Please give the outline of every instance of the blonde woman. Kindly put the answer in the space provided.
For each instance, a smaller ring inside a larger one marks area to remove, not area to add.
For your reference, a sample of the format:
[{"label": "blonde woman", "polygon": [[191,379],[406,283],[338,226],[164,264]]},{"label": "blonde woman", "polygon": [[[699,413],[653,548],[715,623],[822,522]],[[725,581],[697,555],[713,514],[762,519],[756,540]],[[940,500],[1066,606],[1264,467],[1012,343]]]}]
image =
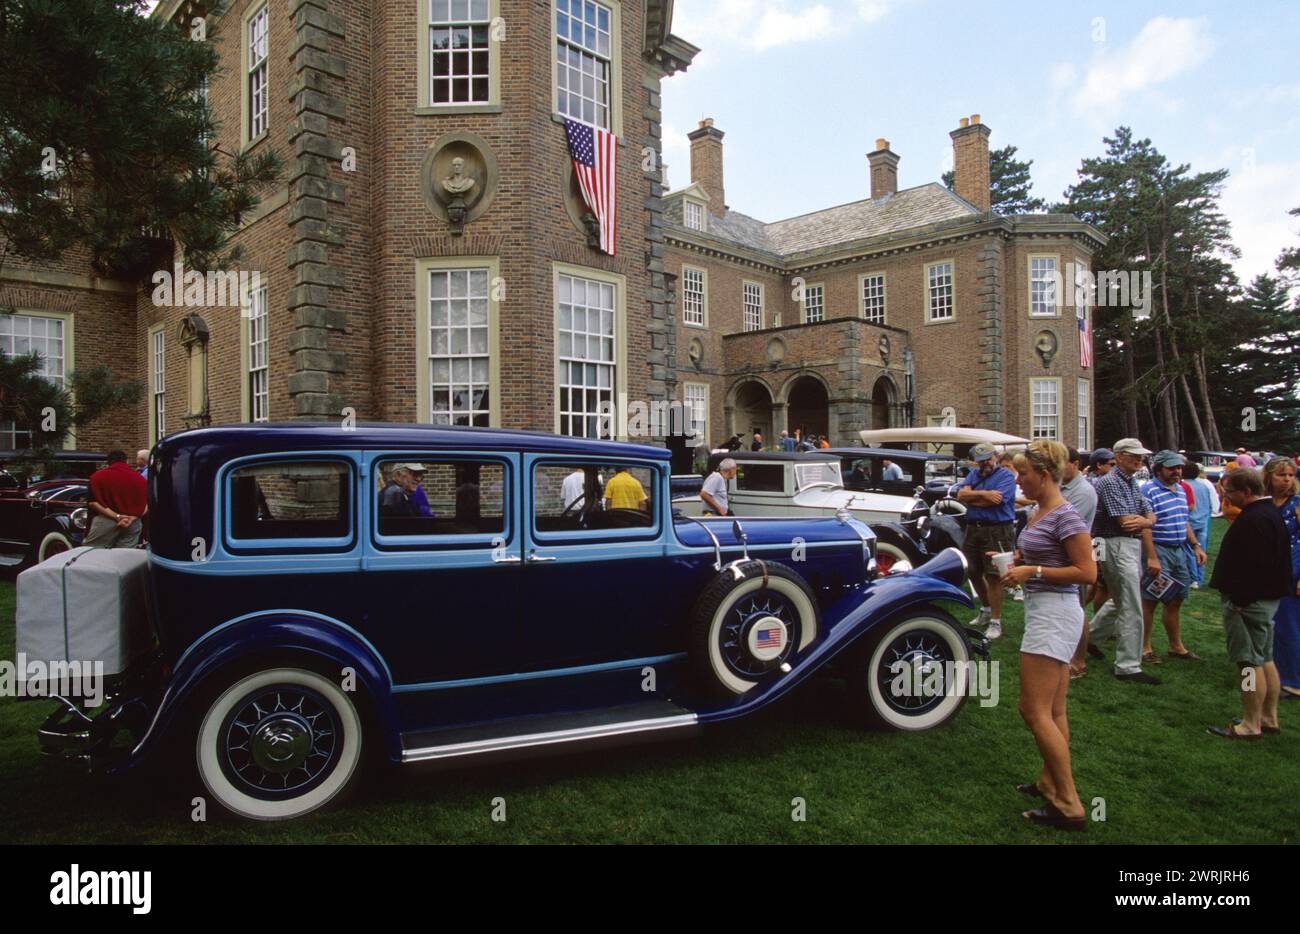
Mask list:
[{"label": "blonde woman", "polygon": [[1044,764],[1038,781],[1017,786],[1021,792],[1046,799],[1043,806],[1022,813],[1026,819],[1065,830],[1082,830],[1085,825],[1084,809],[1075,786],[1071,768],[1066,707],[1070,663],[1085,623],[1077,589],[1094,583],[1097,573],[1088,525],[1060,491],[1060,483],[1068,458],[1068,449],[1057,441],[1038,439],[1012,459],[1022,493],[1038,505],[1018,540],[1017,562],[1001,580],[1005,586],[1023,586],[1027,594],[1024,607],[1025,628],[1020,655],[1021,692],[1020,713],[1033,734]]}]

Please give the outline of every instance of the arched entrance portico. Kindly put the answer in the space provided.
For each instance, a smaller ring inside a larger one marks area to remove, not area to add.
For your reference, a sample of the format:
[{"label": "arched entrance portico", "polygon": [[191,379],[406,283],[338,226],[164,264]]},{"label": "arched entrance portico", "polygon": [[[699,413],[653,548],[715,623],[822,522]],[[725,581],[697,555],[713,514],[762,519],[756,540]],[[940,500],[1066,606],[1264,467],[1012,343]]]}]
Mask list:
[{"label": "arched entrance portico", "polygon": [[895,427],[895,414],[898,410],[898,396],[897,389],[893,382],[888,376],[882,375],[874,383],[871,394],[871,416],[870,425],[872,429],[881,429]]},{"label": "arched entrance portico", "polygon": [[757,380],[750,379],[737,384],[732,390],[727,422],[728,437],[733,434],[739,434],[747,449],[755,431],[761,432],[765,444],[772,444],[772,413],[773,401],[771,392],[765,384]]},{"label": "arched entrance portico", "polygon": [[788,409],[788,429],[793,436],[795,429],[802,429],[804,436],[812,434],[823,436],[830,436],[829,396],[826,385],[818,378],[810,374],[805,374],[793,378],[787,385],[785,396]]}]

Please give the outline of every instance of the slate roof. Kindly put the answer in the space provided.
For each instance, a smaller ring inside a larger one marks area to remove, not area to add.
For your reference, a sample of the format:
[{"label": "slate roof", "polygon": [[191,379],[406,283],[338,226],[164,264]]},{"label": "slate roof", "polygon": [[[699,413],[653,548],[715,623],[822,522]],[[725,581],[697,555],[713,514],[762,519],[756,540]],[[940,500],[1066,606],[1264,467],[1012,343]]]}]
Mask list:
[{"label": "slate roof", "polygon": [[[770,223],[764,222],[730,209],[724,219],[710,213],[705,235],[780,256],[785,256],[978,214],[978,209],[939,183],[929,183],[903,190],[876,200],[866,199]],[[672,226],[684,229],[681,213],[681,199],[672,199],[666,204],[665,219]]]}]

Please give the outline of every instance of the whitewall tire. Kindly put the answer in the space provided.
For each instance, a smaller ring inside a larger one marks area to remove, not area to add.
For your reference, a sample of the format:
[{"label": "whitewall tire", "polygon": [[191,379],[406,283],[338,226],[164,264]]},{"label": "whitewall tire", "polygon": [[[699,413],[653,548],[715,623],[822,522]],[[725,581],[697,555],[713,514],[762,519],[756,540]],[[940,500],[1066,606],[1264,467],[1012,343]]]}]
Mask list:
[{"label": "whitewall tire", "polygon": [[[960,627],[950,615],[934,607],[926,606],[887,621],[865,637],[865,644],[853,655],[851,680],[855,693],[865,693],[863,714],[872,725],[900,731],[923,731],[942,725],[956,716],[967,696],[971,671],[969,646]],[[941,673],[936,683],[935,670]]]},{"label": "whitewall tire", "polygon": [[196,758],[199,775],[208,792],[226,811],[251,820],[284,820],[305,815],[340,797],[361,773],[364,731],[362,718],[353,699],[334,682],[314,671],[292,668],[274,668],[248,675],[222,691],[208,707],[197,732]]},{"label": "whitewall tire", "polygon": [[55,530],[47,533],[41,540],[37,549],[36,562],[40,563],[55,555],[72,549],[72,544],[66,534],[61,531]]}]

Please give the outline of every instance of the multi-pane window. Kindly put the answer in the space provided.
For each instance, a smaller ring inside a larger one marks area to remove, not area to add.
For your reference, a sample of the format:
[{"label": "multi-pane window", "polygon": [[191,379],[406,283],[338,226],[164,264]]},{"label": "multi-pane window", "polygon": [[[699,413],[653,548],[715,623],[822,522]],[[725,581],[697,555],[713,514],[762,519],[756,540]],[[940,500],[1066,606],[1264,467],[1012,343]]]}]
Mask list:
[{"label": "multi-pane window", "polygon": [[1052,256],[1032,256],[1030,260],[1030,316],[1052,317],[1057,315],[1057,265],[1056,258]]},{"label": "multi-pane window", "polygon": [[246,34],[247,38],[247,52],[248,136],[250,140],[256,139],[266,130],[268,123],[268,7],[265,5],[248,19]]},{"label": "multi-pane window", "polygon": [[812,323],[824,320],[824,289],[822,285],[805,286],[804,299],[805,323]]},{"label": "multi-pane window", "polygon": [[953,319],[953,266],[951,262],[933,263],[927,266],[928,321],[944,321]]},{"label": "multi-pane window", "polygon": [[561,273],[558,283],[559,434],[593,438],[611,436],[614,428],[611,417],[615,400],[616,331],[615,326],[616,295],[614,284]]},{"label": "multi-pane window", "polygon": [[863,298],[863,318],[870,323],[885,324],[885,278],[883,274],[865,275],[862,280]]},{"label": "multi-pane window", "polygon": [[154,428],[154,441],[161,439],[166,433],[165,330],[160,328],[151,334],[150,359],[152,392],[151,400]]},{"label": "multi-pane window", "polygon": [[264,287],[249,294],[248,328],[248,378],[249,416],[251,422],[264,422],[269,420],[268,342],[268,311],[267,304],[268,290]]},{"label": "multi-pane window", "polygon": [[[0,353],[8,357],[36,353],[40,361],[39,374],[60,388],[65,386],[65,364],[64,321],[60,319],[18,314],[0,314]],[[29,431],[19,429],[13,421],[0,422],[0,448],[13,450],[31,447],[31,435]]]},{"label": "multi-pane window", "polygon": [[1058,381],[1052,377],[1042,379],[1030,379],[1031,397],[1031,438],[1059,439],[1059,414]]},{"label": "multi-pane window", "polygon": [[683,398],[685,413],[689,420],[688,429],[692,440],[708,439],[708,384],[687,382],[683,384]]},{"label": "multi-pane window", "polygon": [[705,274],[703,270],[683,266],[682,277],[682,307],[683,323],[691,325],[704,326],[706,322],[705,315]]},{"label": "multi-pane window", "polygon": [[556,88],[558,113],[576,121],[606,129],[612,129],[610,122],[610,91],[612,60],[612,15],[609,8],[592,0],[556,0]]},{"label": "multi-pane window", "polygon": [[1077,450],[1089,450],[1090,385],[1088,380],[1079,379],[1077,383],[1077,409],[1078,429]]},{"label": "multi-pane window", "polygon": [[704,230],[704,213],[702,205],[697,202],[689,201],[684,201],[684,221],[687,228],[698,230]]},{"label": "multi-pane window", "polygon": [[743,331],[750,331],[762,329],[763,309],[763,292],[761,283],[743,282]]},{"label": "multi-pane window", "polygon": [[488,103],[490,98],[489,0],[429,0],[430,103],[434,105]]},{"label": "multi-pane window", "polygon": [[490,417],[489,272],[484,268],[430,270],[429,290],[430,352],[430,410],[432,424],[488,426]]}]

